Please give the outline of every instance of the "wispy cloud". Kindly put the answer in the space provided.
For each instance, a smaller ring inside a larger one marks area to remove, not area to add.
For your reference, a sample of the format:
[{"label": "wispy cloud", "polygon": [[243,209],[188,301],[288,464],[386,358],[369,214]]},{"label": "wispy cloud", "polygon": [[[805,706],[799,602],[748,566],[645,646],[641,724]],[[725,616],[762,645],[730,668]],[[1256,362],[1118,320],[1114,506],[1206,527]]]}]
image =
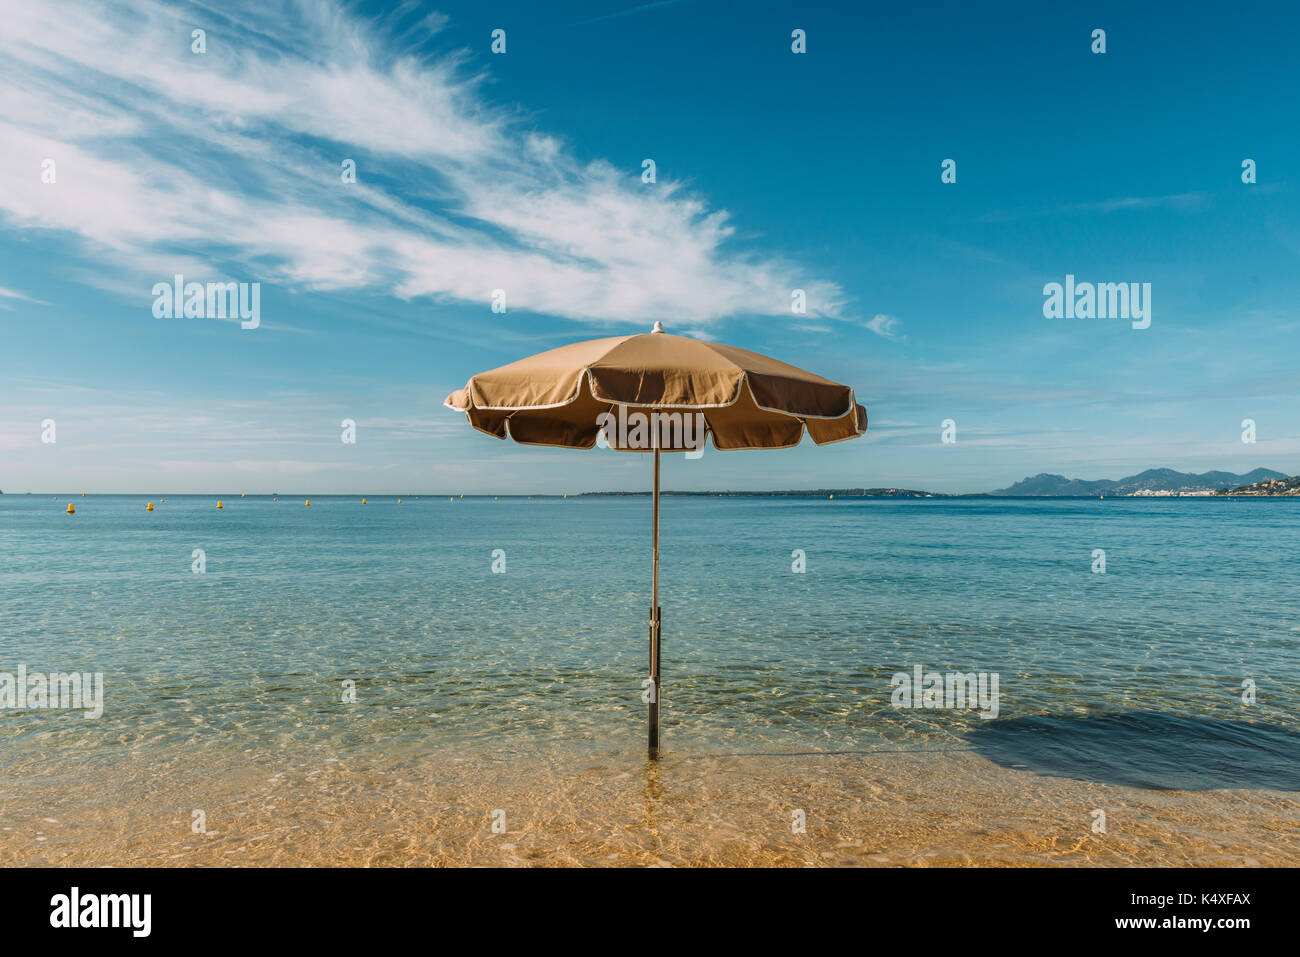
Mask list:
[{"label": "wispy cloud", "polygon": [[1166,208],[1185,210],[1193,210],[1203,208],[1209,195],[1201,191],[1154,196],[1133,196],[1072,204],[1062,207],[1064,211],[1099,212],[1106,213],[1120,210]]},{"label": "wispy cloud", "polygon": [[[127,0],[112,9],[71,0],[54,10],[19,0],[2,0],[0,50],[0,222],[73,236],[99,268],[90,275],[115,293],[187,270],[204,269],[201,279],[238,278],[316,290],[376,290],[403,297],[488,304],[494,289],[505,289],[508,308],[601,323],[670,317],[699,324],[734,315],[784,315],[792,287],[807,289],[810,313],[840,319],[843,297],[838,286],[787,262],[739,248],[727,213],[671,180],[642,185],[639,172],[578,159],[560,138],[527,126],[516,113],[488,101],[464,51],[428,52],[446,20],[402,10],[379,26],[323,1],[252,6],[238,13]],[[191,52],[191,30],[206,29],[206,53]],[[357,183],[342,183],[341,162],[357,161]],[[42,181],[43,161],[54,161],[54,183]]]},{"label": "wispy cloud", "polygon": [[901,341],[906,337],[901,334],[901,320],[894,316],[883,314],[877,314],[871,319],[863,323],[866,328],[877,335],[895,341]]},{"label": "wispy cloud", "polygon": [[[26,302],[39,305],[48,305],[48,303],[25,294],[5,287],[0,287],[0,300],[14,300]],[[0,307],[5,306],[1,302]]]},{"label": "wispy cloud", "polygon": [[1209,205],[1210,194],[1204,191],[1192,191],[1173,194],[1149,196],[1129,196],[1056,205],[1029,211],[988,213],[980,217],[981,222],[1007,222],[1020,219],[1070,215],[1106,214],[1123,211],[1160,209],[1193,212],[1205,209]]},{"label": "wispy cloud", "polygon": [[637,14],[664,7],[675,6],[685,1],[683,0],[654,0],[654,1],[600,15],[579,21],[579,25],[595,23]]}]

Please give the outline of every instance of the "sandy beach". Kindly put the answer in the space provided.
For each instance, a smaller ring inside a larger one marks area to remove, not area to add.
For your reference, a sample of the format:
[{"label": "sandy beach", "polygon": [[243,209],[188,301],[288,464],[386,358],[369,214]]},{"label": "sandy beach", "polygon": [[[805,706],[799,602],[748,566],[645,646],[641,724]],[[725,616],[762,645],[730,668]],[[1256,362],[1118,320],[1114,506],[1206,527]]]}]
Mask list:
[{"label": "sandy beach", "polygon": [[[74,765],[42,764],[8,780],[0,829],[0,865],[261,866],[1008,866],[1111,865],[1295,866],[1300,863],[1300,796],[1267,790],[1162,791],[1094,784],[1006,769],[972,752],[665,757],[656,767],[633,755],[592,756],[496,754],[467,760],[448,753],[360,762],[327,758],[307,762],[239,755],[215,768],[210,757],[186,754],[162,766],[131,759],[98,770],[93,787]],[[1106,811],[1106,834],[1093,833],[1094,809]],[[194,833],[196,809],[203,811],[206,833]],[[797,810],[804,813],[806,832],[794,832]]]}]

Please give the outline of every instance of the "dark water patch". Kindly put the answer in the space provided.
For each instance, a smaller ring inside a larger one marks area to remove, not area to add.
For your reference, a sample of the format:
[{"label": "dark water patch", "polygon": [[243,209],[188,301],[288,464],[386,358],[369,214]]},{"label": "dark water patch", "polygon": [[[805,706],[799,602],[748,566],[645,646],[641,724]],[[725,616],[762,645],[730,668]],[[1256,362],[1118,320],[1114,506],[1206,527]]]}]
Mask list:
[{"label": "dark water patch", "polygon": [[1099,783],[1160,790],[1264,789],[1300,792],[1300,733],[1276,725],[1138,711],[1079,716],[1044,714],[988,722],[973,729],[967,738],[977,752],[1001,765],[1049,776],[1066,777]]}]

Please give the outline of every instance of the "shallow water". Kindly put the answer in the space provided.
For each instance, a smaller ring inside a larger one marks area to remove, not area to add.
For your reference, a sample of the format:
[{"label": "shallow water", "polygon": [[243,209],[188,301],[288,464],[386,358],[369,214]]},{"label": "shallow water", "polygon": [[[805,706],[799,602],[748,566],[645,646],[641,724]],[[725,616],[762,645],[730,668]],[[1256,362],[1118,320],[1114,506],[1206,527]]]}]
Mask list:
[{"label": "shallow water", "polygon": [[[647,497],[546,499],[348,498],[259,497],[217,496],[22,496],[0,495],[0,670],[104,672],[105,714],[0,709],[0,863],[857,863],[1299,863],[1300,591],[1294,559],[1300,540],[1300,502],[1211,500],[931,501],[667,497],[663,504],[664,762],[644,761],[649,505]],[[891,708],[892,674],[923,670],[998,673],[999,711]],[[1106,549],[1106,574],[1093,574],[1093,549]],[[206,572],[192,572],[193,549],[205,550]],[[194,810],[205,811],[207,834],[193,833]],[[806,573],[791,571],[795,548],[806,553]],[[506,834],[490,830],[496,809],[505,812]],[[805,812],[806,834],[791,830],[795,810]],[[492,573],[495,549],[505,551],[505,573]],[[1092,831],[1097,809],[1106,811],[1106,834]],[[342,701],[347,679],[356,682],[356,704]],[[1247,679],[1258,699],[1241,701]]]}]

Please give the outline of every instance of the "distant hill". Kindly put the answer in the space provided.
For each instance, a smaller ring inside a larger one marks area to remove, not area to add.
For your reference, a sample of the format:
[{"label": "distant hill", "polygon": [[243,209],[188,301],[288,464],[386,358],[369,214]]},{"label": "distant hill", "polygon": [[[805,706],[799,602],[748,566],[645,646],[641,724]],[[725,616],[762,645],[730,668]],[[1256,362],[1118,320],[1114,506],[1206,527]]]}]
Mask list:
[{"label": "distant hill", "polygon": [[1204,473],[1185,473],[1166,468],[1148,470],[1117,480],[1092,480],[1070,479],[1062,475],[1043,473],[1029,477],[1008,487],[990,494],[1002,496],[1069,496],[1088,497],[1100,495],[1129,495],[1140,491],[1163,492],[1209,492],[1244,486],[1273,479],[1287,478],[1284,473],[1262,468],[1240,475],[1222,471],[1212,471]]}]

